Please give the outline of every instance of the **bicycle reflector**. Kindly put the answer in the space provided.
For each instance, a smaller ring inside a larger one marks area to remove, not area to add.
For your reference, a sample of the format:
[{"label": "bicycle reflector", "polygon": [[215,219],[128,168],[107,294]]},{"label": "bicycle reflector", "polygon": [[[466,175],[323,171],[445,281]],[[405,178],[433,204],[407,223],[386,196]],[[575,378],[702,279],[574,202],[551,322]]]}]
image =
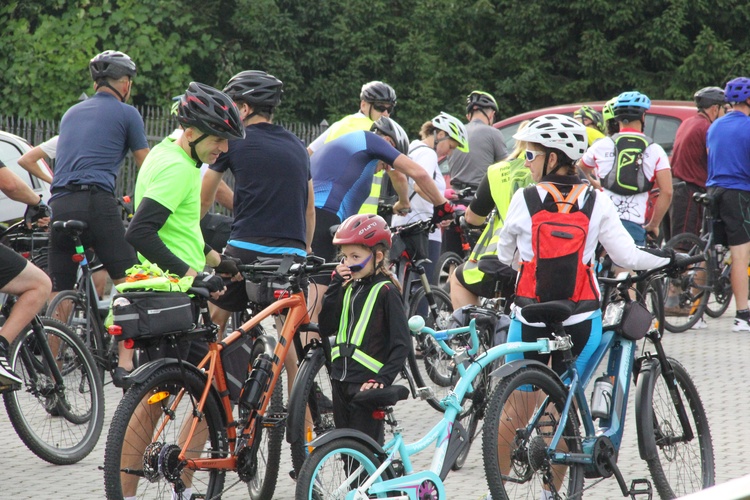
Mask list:
[{"label": "bicycle reflector", "polygon": [[132,349],[135,347],[135,343],[133,339],[127,339],[123,341],[122,340],[123,346],[127,349]]},{"label": "bicycle reflector", "polygon": [[387,411],[381,410],[379,409],[372,412],[372,418],[375,420],[385,420],[386,412]]},{"label": "bicycle reflector", "polygon": [[160,391],[148,398],[147,403],[150,404],[156,404],[169,397],[169,395],[170,395],[168,391]]},{"label": "bicycle reflector", "polygon": [[108,327],[108,333],[113,336],[118,336],[122,334],[122,327],[118,325],[112,325]]},{"label": "bicycle reflector", "polygon": [[274,293],[274,298],[277,300],[290,296],[289,291],[287,290],[276,290],[272,293]]},{"label": "bicycle reflector", "polygon": [[82,262],[85,258],[85,255],[81,254],[73,254],[71,258],[74,262],[78,263]]}]

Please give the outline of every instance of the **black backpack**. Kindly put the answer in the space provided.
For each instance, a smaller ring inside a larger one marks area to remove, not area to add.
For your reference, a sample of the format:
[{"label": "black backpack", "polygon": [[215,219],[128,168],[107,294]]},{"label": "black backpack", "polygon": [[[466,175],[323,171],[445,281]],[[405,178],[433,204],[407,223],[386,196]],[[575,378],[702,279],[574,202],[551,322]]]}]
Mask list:
[{"label": "black backpack", "polygon": [[617,194],[627,196],[650,191],[654,183],[645,177],[643,166],[643,154],[645,150],[654,140],[646,136],[626,133],[622,134],[618,133],[613,136],[615,158],[612,168],[602,180],[602,187]]}]

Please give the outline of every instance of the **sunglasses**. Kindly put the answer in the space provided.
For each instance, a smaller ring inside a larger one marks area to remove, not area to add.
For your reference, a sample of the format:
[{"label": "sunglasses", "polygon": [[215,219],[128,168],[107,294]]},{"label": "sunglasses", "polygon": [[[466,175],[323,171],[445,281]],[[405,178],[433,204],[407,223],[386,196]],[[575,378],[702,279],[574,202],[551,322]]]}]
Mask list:
[{"label": "sunglasses", "polygon": [[390,104],[372,103],[372,107],[377,111],[382,113],[387,111],[390,115],[392,113],[395,106],[396,105]]},{"label": "sunglasses", "polygon": [[540,155],[544,155],[545,153],[541,151],[526,150],[525,155],[526,161],[530,162],[534,161],[536,157]]}]

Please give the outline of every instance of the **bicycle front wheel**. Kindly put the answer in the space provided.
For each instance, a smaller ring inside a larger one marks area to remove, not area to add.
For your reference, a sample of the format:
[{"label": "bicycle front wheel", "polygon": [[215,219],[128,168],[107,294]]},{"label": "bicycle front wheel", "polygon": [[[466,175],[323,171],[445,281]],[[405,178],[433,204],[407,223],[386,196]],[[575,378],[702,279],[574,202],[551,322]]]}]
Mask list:
[{"label": "bicycle front wheel", "polygon": [[555,375],[534,368],[524,368],[502,379],[490,398],[483,433],[483,453],[486,476],[493,499],[541,498],[542,490],[552,492],[554,498],[581,498],[585,470],[581,464],[565,465],[551,462],[550,456],[553,451],[563,453],[581,453],[581,440],[576,413],[571,409],[565,419],[565,425],[560,442],[555,450],[549,450],[549,440],[563,420],[562,413],[567,398],[567,389]]},{"label": "bicycle front wheel", "polygon": [[454,270],[464,262],[464,258],[455,252],[445,252],[440,255],[437,265],[435,267],[432,283],[448,291],[450,290],[450,284],[449,282],[450,276],[456,271]]},{"label": "bicycle front wheel", "polygon": [[[31,325],[17,337],[10,348],[9,361],[14,370],[25,382],[19,390],[3,394],[9,418],[16,432],[30,450],[45,461],[58,465],[73,464],[85,458],[94,448],[101,434],[104,418],[104,399],[102,382],[93,358],[81,340],[63,324],[50,318],[41,318],[43,333],[35,333]],[[44,353],[48,349],[52,352],[53,362],[62,376],[61,384],[55,382],[49,359]]]},{"label": "bicycle front wheel", "polygon": [[184,449],[186,458],[223,458],[228,455],[226,425],[216,392],[211,389],[205,403],[201,419],[197,424],[193,438],[189,443],[185,441],[201,396],[206,387],[206,380],[188,368],[182,369],[177,365],[156,370],[145,382],[131,386],[120,402],[113,418],[106,443],[104,461],[104,482],[107,500],[120,500],[124,497],[171,499],[176,491],[189,491],[193,498],[212,498],[222,492],[226,472],[216,469],[194,470],[177,458]]},{"label": "bicycle front wheel", "polygon": [[[657,455],[646,461],[660,498],[669,499],[679,497],[712,486],[715,481],[714,456],[711,434],[704,408],[696,388],[685,368],[673,358],[667,358],[674,371],[677,403],[670,392],[670,388],[662,372],[659,362],[656,358],[641,371],[638,379],[636,409],[636,418],[638,438],[645,450],[656,449]],[[685,430],[681,424],[678,411],[685,412],[693,437],[689,441],[685,436]]]},{"label": "bicycle front wheel", "polygon": [[[346,497],[348,493],[354,491],[368,479],[375,472],[382,462],[371,448],[357,440],[346,438],[339,438],[316,448],[305,462],[298,476],[295,499],[300,500],[317,500],[342,499]],[[376,483],[392,477],[390,468],[385,470],[383,475],[377,479]],[[375,497],[369,496],[367,498],[386,498],[388,494],[381,494]]]},{"label": "bicycle front wheel", "polygon": [[712,291],[706,306],[706,314],[713,318],[717,318],[724,314],[729,307],[733,295],[730,278],[731,264],[727,262],[727,258],[729,251],[728,247],[720,246],[715,246],[715,260],[716,266],[713,278],[714,278]]},{"label": "bicycle front wheel", "polygon": [[[713,271],[707,261],[688,269],[678,277],[665,280],[665,328],[671,332],[684,332],[693,326],[702,316],[708,302],[713,280]],[[665,246],[679,252],[693,256],[702,254],[706,243],[693,233],[682,233],[670,239]]]}]

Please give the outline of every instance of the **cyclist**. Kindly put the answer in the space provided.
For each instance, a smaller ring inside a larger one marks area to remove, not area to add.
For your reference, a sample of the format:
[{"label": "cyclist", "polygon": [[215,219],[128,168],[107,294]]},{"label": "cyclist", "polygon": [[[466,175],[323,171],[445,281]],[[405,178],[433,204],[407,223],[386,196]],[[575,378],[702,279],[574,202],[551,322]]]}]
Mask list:
[{"label": "cyclist", "polygon": [[[5,245],[0,244],[0,292],[19,296],[16,303],[0,329],[0,393],[19,388],[23,381],[11,368],[8,357],[10,344],[44,306],[51,292],[51,282],[44,272]],[[49,217],[49,207],[43,203],[38,195],[18,176],[0,161],[0,191],[9,198],[28,205],[24,216],[27,226],[40,219]]]},{"label": "cyclist", "polygon": [[[591,266],[597,242],[601,243],[615,262],[633,269],[647,269],[666,265],[673,260],[662,250],[642,250],[637,247],[621,223],[615,206],[609,198],[582,183],[576,173],[575,163],[587,148],[587,137],[584,126],[567,116],[551,114],[533,119],[525,129],[515,134],[514,138],[527,143],[525,158],[533,180],[536,184],[514,193],[498,241],[498,257],[503,264],[514,265],[520,261],[522,269],[518,280],[508,341],[532,341],[550,334],[542,324],[531,324],[523,318],[521,307],[531,303],[559,298],[571,301],[574,306],[573,314],[564,323],[567,332],[572,338],[576,366],[581,373],[601,340],[601,319],[599,289]],[[558,261],[548,268],[540,264],[536,243],[542,244],[555,242],[541,242],[532,225],[538,223],[537,215],[552,223],[567,216],[588,224],[577,258],[563,263]],[[506,362],[523,357],[549,364],[561,376],[566,368],[560,351],[550,354],[530,353],[506,356]],[[510,457],[510,451],[501,448],[499,457]],[[516,401],[507,408],[522,408],[522,401]],[[531,392],[528,396],[514,394],[512,398],[534,397]],[[528,415],[519,415],[520,421],[528,421]],[[566,283],[568,275],[574,283]]]},{"label": "cyclist", "polygon": [[49,171],[39,166],[38,161],[43,160],[48,162],[56,157],[56,152],[59,135],[57,135],[37,146],[36,146],[22,155],[17,161],[17,164],[33,175],[50,184],[52,183],[52,177]]},{"label": "cyclist", "polygon": [[619,132],[619,123],[615,119],[613,107],[618,97],[614,97],[605,103],[602,112],[602,117],[605,127],[605,132],[607,136],[612,136],[618,132]]},{"label": "cyclist", "polygon": [[688,232],[700,235],[703,215],[702,205],[693,202],[693,193],[705,193],[707,174],[707,163],[706,136],[710,125],[718,118],[725,114],[727,105],[723,89],[716,87],[707,87],[697,91],[694,96],[698,110],[696,114],[682,122],[676,133],[671,160],[673,174],[676,179],[684,182],[684,186],[675,189],[669,213],[671,221],[672,235]]},{"label": "cyclist", "polygon": [[[311,155],[327,143],[353,131],[365,131],[370,130],[372,124],[383,116],[390,117],[396,105],[397,97],[394,89],[389,85],[380,81],[371,81],[362,86],[360,94],[360,107],[359,112],[347,116],[336,122],[327,129],[308,146],[308,153]],[[380,196],[384,172],[380,171],[373,176],[370,193],[368,197],[359,209],[359,213],[377,213],[378,204]]]},{"label": "cyclist", "polygon": [[364,432],[382,445],[384,441],[384,421],[372,418],[372,408],[362,408],[350,402],[358,392],[381,388],[391,385],[403,366],[407,356],[410,337],[400,291],[387,269],[387,256],[391,243],[391,233],[384,219],[374,214],[357,214],[346,219],[337,230],[332,243],[340,247],[343,259],[333,274],[332,281],[323,299],[323,308],[320,318],[321,335],[337,335],[331,353],[331,371],[334,421],[337,428],[353,428]]},{"label": "cyclist", "polygon": [[[604,189],[604,193],[611,198],[617,208],[624,225],[638,246],[645,245],[647,232],[655,237],[659,236],[659,226],[670,205],[672,194],[672,181],[670,165],[666,154],[659,144],[651,142],[642,152],[642,166],[638,167],[647,182],[653,183],[660,191],[651,220],[646,221],[645,216],[649,193],[647,189],[631,195],[618,194],[609,189]],[[619,134],[646,138],[642,131],[646,112],[650,107],[650,99],[639,91],[620,93],[613,107],[615,120],[621,124]],[[579,164],[586,172],[595,169],[599,179],[603,179],[614,169],[619,168],[615,161],[615,138],[600,139],[586,151]]]},{"label": "cyclist", "polygon": [[575,111],[573,117],[585,126],[588,139],[588,147],[598,140],[604,137],[604,121],[601,114],[589,106],[585,105]]},{"label": "cyclist", "polygon": [[713,197],[717,199],[719,218],[724,221],[728,242],[732,257],[732,265],[730,277],[733,292],[736,302],[736,316],[734,320],[733,331],[750,331],[750,311],[748,311],[748,286],[747,269],[750,262],[750,220],[747,215],[750,207],[750,126],[750,78],[738,77],[728,82],[724,90],[726,102],[730,103],[732,109],[710,126],[706,140],[708,151],[708,175],[706,185]]},{"label": "cyclist", "polygon": [[[433,180],[441,192],[445,190],[446,185],[438,164],[438,159],[453,154],[454,150],[468,149],[468,144],[464,125],[456,118],[446,113],[442,112],[430,121],[424,123],[421,128],[420,133],[421,140],[412,141],[409,147],[409,158],[420,164]],[[407,215],[394,214],[390,225],[394,227],[407,224],[416,220],[429,220],[432,216],[433,206],[412,179],[409,179],[409,198],[411,213]],[[431,262],[424,265],[427,275],[432,278],[434,266],[440,257],[441,241],[441,231],[432,231],[428,237],[428,242],[429,255],[424,257],[428,257]]]}]

